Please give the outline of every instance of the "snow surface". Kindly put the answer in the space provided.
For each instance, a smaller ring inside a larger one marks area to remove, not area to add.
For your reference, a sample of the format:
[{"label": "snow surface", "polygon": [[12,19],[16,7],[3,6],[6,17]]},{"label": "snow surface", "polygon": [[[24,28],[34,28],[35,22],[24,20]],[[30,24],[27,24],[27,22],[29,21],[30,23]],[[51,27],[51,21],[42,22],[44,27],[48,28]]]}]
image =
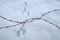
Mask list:
[{"label": "snow surface", "polygon": [[[25,20],[31,18],[39,17],[46,12],[56,9],[60,9],[60,3],[59,2],[60,0],[52,0],[54,1],[50,0],[0,0],[0,16],[2,16],[15,21],[19,21],[20,22]],[[55,26],[48,23],[42,20],[38,20],[30,23],[25,24],[26,33],[25,33],[24,37],[17,37],[17,32],[22,25],[17,25],[19,26],[9,28],[7,29],[8,28],[4,29],[0,29],[0,40],[60,40],[60,29],[57,29]],[[54,12],[43,17],[44,19],[48,19],[47,20],[52,22],[58,25],[60,25],[60,11],[56,12]],[[5,20],[1,18],[0,19],[0,27],[3,27],[9,25],[15,24],[17,23],[10,22]],[[26,13],[25,11],[23,15],[24,7],[25,7],[27,8]],[[28,2],[27,3],[27,6],[24,5],[24,1]],[[29,12],[30,13],[28,17],[27,12]]]}]

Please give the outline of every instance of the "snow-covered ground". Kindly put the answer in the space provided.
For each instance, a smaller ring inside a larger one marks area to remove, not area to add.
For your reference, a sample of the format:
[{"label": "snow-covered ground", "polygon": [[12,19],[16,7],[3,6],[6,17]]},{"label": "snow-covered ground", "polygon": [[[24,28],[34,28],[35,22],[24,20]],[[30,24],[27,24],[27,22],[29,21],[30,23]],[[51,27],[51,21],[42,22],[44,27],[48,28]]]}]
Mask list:
[{"label": "snow-covered ground", "polygon": [[[52,0],[54,1],[50,0],[0,0],[0,16],[2,16],[8,19],[11,19],[12,20],[21,22],[26,20],[27,19],[33,18],[37,18],[41,17],[41,15],[49,11],[57,9],[60,9],[60,0]],[[2,29],[0,29],[0,40],[60,40],[60,29],[59,29],[53,25],[46,22],[42,20],[37,20],[35,21],[30,23],[26,23],[24,27],[26,30],[26,32],[23,37],[19,37],[21,36],[17,37],[17,32],[20,28],[21,27],[23,26],[21,25],[20,25],[13,27]],[[43,17],[43,19],[45,19],[53,23],[58,25],[59,27],[60,25],[60,11],[56,11],[58,12],[53,12]],[[18,23],[10,22],[1,18],[0,19],[0,27],[4,27],[8,25],[13,25]]]}]

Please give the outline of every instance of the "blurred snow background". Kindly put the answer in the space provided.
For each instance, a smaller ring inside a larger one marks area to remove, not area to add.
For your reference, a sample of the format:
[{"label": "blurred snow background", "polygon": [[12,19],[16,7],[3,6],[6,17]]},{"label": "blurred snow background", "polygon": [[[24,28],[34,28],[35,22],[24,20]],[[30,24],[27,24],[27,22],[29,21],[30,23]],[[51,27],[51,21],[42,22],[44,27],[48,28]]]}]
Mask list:
[{"label": "blurred snow background", "polygon": [[[20,22],[30,18],[34,18],[32,17],[36,18],[34,17],[39,17],[46,12],[56,9],[60,9],[60,0],[0,0],[0,16],[2,16],[12,20],[19,21],[20,21]],[[0,40],[60,40],[60,29],[58,29],[54,26],[44,21],[40,20],[36,21],[35,21],[31,23],[26,24],[25,26],[26,32],[24,36],[25,37],[17,37],[16,33],[17,35],[17,32],[22,25],[17,26],[13,28],[4,29],[0,29]],[[43,17],[44,19],[48,19],[47,20],[52,22],[58,25],[60,25],[60,11],[56,11],[58,12],[54,12]],[[10,22],[5,20],[1,18],[0,19],[0,27],[3,27],[9,25],[15,24],[17,23]],[[25,6],[27,10],[25,10],[27,11],[23,13],[25,14],[22,14],[24,10],[24,8]],[[24,5],[24,1],[27,2],[27,6]],[[29,11],[29,17],[27,14]]]}]

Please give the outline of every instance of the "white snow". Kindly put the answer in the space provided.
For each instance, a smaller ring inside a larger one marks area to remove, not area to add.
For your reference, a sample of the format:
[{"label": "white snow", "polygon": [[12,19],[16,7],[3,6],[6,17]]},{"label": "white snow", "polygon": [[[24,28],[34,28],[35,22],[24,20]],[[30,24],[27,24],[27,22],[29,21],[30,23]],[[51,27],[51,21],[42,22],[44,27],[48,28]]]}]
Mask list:
[{"label": "white snow", "polygon": [[[41,17],[41,15],[49,11],[56,9],[60,9],[60,2],[58,2],[59,0],[58,1],[56,0],[51,1],[53,0],[0,0],[0,16],[3,16],[4,17],[12,20],[21,22],[22,21],[27,20],[25,19],[36,18]],[[17,32],[22,25],[14,26],[16,27],[11,27],[7,29],[8,28],[4,29],[0,29],[0,40],[60,40],[60,29],[57,29],[55,26],[48,23],[42,20],[38,20],[30,23],[26,23],[24,27],[25,27],[26,31],[25,35],[22,37],[17,37]],[[53,22],[53,23],[58,25],[59,27],[60,25],[60,11],[56,11],[58,12],[54,12],[47,15],[42,18],[49,20],[47,21]],[[18,24],[16,23],[10,22],[1,18],[0,19],[0,27],[4,27],[8,25],[9,25]],[[27,8],[26,12],[23,13],[25,14],[22,14],[24,10],[25,4],[24,6],[24,1],[28,2],[27,3],[26,9]],[[27,12],[28,10],[30,14],[28,17]]]}]

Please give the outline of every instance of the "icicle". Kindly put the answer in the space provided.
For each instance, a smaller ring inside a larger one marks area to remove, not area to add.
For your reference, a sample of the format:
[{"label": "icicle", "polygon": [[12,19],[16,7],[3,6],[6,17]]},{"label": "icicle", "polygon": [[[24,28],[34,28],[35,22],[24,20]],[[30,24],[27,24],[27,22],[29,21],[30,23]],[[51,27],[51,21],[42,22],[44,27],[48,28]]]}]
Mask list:
[{"label": "icicle", "polygon": [[26,31],[24,27],[25,23],[24,24],[23,22],[22,27],[19,28],[21,29],[17,31],[17,36],[20,37],[24,37]]},{"label": "icicle", "polygon": [[25,23],[23,23],[21,29],[20,27],[21,33],[21,37],[24,37],[26,31],[24,27],[25,25]]},{"label": "icicle", "polygon": [[22,12],[22,14],[23,16],[26,11],[26,8],[25,6]]},{"label": "icicle", "polygon": [[20,34],[20,30],[17,31],[17,35],[19,38]]},{"label": "icicle", "polygon": [[28,5],[26,1],[24,1],[25,6],[27,6]]},{"label": "icicle", "polygon": [[28,10],[27,13],[28,17],[30,14],[30,12]]}]

